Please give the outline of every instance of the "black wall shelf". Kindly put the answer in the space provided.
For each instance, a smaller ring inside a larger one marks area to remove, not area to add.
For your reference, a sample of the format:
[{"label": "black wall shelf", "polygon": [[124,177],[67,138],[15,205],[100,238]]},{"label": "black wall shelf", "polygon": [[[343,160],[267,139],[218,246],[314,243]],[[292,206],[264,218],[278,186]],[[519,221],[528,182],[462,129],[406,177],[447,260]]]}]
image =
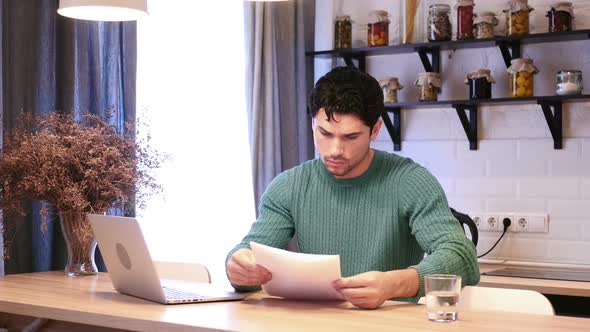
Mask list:
[{"label": "black wall shelf", "polygon": [[[448,41],[373,47],[341,49],[307,52],[306,56],[322,58],[343,58],[347,66],[354,66],[353,60],[357,60],[357,67],[365,72],[367,56],[417,53],[426,71],[435,72],[441,72],[441,51],[449,50],[498,47],[506,66],[510,67],[510,60],[521,57],[523,45],[543,43],[577,41],[590,39],[590,29],[566,32],[530,34],[519,36],[498,37],[484,40],[477,39],[456,41]],[[455,108],[470,144],[470,150],[477,150],[478,144],[478,126],[477,115],[479,106],[492,105],[512,105],[536,103],[540,106],[553,138],[555,149],[562,149],[563,142],[562,106],[564,102],[572,102],[590,100],[590,95],[578,95],[574,96],[551,96],[504,98],[497,98],[485,100],[455,100],[431,102],[404,102],[392,104],[385,104],[387,112],[381,116],[394,144],[394,151],[401,151],[401,127],[402,123],[401,110],[405,108],[424,108],[447,107]],[[393,113],[393,122],[389,116],[388,113]]]}]

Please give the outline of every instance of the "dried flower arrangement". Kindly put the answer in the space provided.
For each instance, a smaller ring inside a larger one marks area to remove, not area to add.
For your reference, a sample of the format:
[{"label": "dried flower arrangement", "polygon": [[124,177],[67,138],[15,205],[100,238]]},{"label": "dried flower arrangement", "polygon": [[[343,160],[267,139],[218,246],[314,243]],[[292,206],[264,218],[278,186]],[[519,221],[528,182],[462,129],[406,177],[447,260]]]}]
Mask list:
[{"label": "dried flower arrangement", "polygon": [[[4,136],[4,147],[0,153],[0,208],[3,212],[0,220],[5,230],[11,226],[11,216],[26,215],[22,203],[27,200],[42,200],[56,207],[64,219],[70,219],[76,215],[84,216],[88,213],[103,213],[113,207],[131,207],[130,200],[139,208],[144,206],[147,198],[162,191],[162,187],[155,181],[153,172],[168,158],[150,147],[150,137],[136,138],[135,126],[126,125],[126,134],[119,134],[116,128],[108,123],[108,116],[104,118],[86,113],[78,123],[72,115],[51,113],[40,117],[27,115],[23,116],[18,126]],[[88,222],[84,219],[72,236],[81,239],[93,237]],[[41,227],[45,230],[47,209],[42,209]],[[11,239],[5,239],[4,254],[7,257]],[[87,251],[89,248],[71,248],[76,251]]]}]

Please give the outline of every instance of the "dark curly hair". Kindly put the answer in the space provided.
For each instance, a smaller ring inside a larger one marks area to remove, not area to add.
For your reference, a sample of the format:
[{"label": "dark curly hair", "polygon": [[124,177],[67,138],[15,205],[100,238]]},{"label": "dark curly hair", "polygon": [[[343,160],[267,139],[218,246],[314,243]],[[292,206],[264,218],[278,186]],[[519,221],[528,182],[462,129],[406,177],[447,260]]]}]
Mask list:
[{"label": "dark curly hair", "polygon": [[377,80],[371,76],[353,67],[337,67],[318,80],[309,97],[308,104],[308,112],[312,118],[316,116],[320,109],[324,108],[329,121],[334,120],[333,114],[355,114],[372,130],[384,110],[383,92]]}]

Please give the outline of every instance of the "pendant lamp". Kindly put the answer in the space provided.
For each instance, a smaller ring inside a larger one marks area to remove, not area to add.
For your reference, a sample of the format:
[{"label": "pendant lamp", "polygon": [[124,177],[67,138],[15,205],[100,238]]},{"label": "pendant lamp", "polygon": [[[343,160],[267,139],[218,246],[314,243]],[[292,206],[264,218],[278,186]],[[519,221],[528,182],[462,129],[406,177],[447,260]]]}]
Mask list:
[{"label": "pendant lamp", "polygon": [[58,14],[68,17],[78,19],[96,21],[133,21],[148,15],[147,6],[147,0],[59,0]]}]

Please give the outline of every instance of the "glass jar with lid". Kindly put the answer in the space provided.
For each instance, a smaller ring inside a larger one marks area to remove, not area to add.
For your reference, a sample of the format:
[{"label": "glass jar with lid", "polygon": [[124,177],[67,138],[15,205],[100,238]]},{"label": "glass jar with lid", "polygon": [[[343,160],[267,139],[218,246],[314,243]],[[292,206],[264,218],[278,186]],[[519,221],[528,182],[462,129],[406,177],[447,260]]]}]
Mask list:
[{"label": "glass jar with lid", "polygon": [[574,95],[581,94],[583,89],[583,81],[582,72],[578,70],[560,70],[557,74],[557,88],[556,93],[559,95]]},{"label": "glass jar with lid", "polygon": [[574,16],[572,2],[559,2],[552,6],[550,10],[547,13],[546,17],[548,17],[548,32],[564,32],[573,30],[573,22]]},{"label": "glass jar with lid", "polygon": [[450,6],[445,4],[434,4],[429,6],[429,13],[427,27],[427,33],[429,41],[448,41],[452,39],[452,26],[451,21],[449,16],[450,12]]},{"label": "glass jar with lid", "polygon": [[399,79],[396,77],[389,77],[379,81],[381,87],[383,91],[384,99],[384,103],[397,103],[398,101],[397,94],[398,90],[403,89],[403,86],[399,83]]},{"label": "glass jar with lid", "polygon": [[415,85],[418,86],[418,101],[437,101],[439,92],[441,91],[441,81],[440,74],[435,72],[425,72],[419,74],[418,78],[415,82]]},{"label": "glass jar with lid", "polygon": [[385,46],[389,44],[389,25],[390,21],[388,12],[384,10],[375,10],[370,13],[371,21],[368,25],[368,45],[372,47],[375,46]]},{"label": "glass jar with lid", "polygon": [[473,27],[474,21],[474,7],[475,5],[473,0],[457,0],[456,8],[457,12],[457,40],[474,39]]},{"label": "glass jar with lid", "polygon": [[492,99],[491,85],[496,82],[495,81],[491,74],[491,71],[488,69],[479,69],[478,71],[474,72],[468,74],[465,82],[469,87],[469,99],[473,100],[480,99]]},{"label": "glass jar with lid", "polygon": [[337,49],[346,48],[350,48],[352,43],[352,39],[351,35],[352,31],[352,25],[353,21],[351,19],[349,15],[342,15],[336,17],[334,29],[334,48]]},{"label": "glass jar with lid", "polygon": [[527,0],[510,0],[508,4],[508,8],[504,12],[506,15],[506,35],[510,36],[513,35],[522,35],[529,34],[529,22],[530,12],[534,10],[533,8],[529,6]]},{"label": "glass jar with lid", "polygon": [[534,95],[534,74],[538,73],[538,69],[533,64],[533,60],[526,58],[520,58],[511,60],[511,65],[508,69],[509,76],[510,96],[513,97],[529,97]]},{"label": "glass jar with lid", "polygon": [[495,37],[494,29],[498,24],[498,20],[493,12],[483,12],[475,16],[476,17],[474,21],[475,31],[475,37],[478,39],[491,39]]}]

